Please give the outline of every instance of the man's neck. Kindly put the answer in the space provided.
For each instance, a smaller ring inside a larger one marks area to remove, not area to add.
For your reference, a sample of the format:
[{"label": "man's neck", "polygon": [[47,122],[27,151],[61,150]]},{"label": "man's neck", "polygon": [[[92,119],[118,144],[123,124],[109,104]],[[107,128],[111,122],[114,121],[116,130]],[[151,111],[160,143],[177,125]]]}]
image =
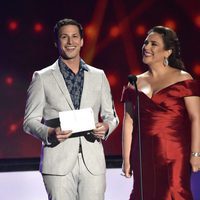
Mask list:
[{"label": "man's neck", "polygon": [[72,59],[65,59],[61,58],[64,63],[71,69],[74,74],[78,73],[80,64],[80,58],[76,59],[78,58]]}]

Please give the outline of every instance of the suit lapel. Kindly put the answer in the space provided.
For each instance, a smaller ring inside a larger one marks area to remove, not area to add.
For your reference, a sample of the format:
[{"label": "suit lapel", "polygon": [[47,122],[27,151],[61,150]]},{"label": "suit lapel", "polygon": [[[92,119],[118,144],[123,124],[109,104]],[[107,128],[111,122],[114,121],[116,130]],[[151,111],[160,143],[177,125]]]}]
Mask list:
[{"label": "suit lapel", "polygon": [[63,77],[59,69],[58,62],[56,62],[53,67],[52,73],[59,87],[67,101],[67,102],[71,109],[75,109],[74,108],[69,92],[67,88]]},{"label": "suit lapel", "polygon": [[90,97],[90,93],[89,95],[91,89],[90,86],[91,84],[90,75],[89,71],[84,71],[84,81],[82,95],[80,104],[80,108],[82,108],[86,107],[87,102],[87,98]]}]

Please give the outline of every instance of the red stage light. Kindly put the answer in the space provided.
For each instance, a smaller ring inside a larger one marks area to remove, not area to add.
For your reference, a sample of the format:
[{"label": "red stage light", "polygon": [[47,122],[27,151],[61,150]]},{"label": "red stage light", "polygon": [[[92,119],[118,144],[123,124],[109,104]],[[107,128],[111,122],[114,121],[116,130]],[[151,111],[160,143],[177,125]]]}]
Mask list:
[{"label": "red stage light", "polygon": [[175,21],[171,19],[167,19],[164,23],[164,26],[168,27],[174,30],[176,30],[177,26],[176,22]]},{"label": "red stage light", "polygon": [[34,24],[34,31],[37,33],[42,32],[44,28],[43,25],[44,24],[42,24],[38,22]]},{"label": "red stage light", "polygon": [[119,37],[120,31],[119,27],[115,26],[113,26],[113,28],[112,26],[109,32],[109,33],[111,37],[116,38],[118,35]]},{"label": "red stage light", "polygon": [[85,33],[88,38],[92,38],[96,36],[96,29],[94,25],[90,24],[91,25],[87,25],[85,28]]},{"label": "red stage light", "polygon": [[5,84],[9,86],[11,86],[12,85],[14,81],[13,77],[9,76],[8,75],[5,79]]},{"label": "red stage light", "polygon": [[8,23],[8,28],[10,31],[14,31],[18,29],[18,22],[15,20],[13,20]]},{"label": "red stage light", "polygon": [[107,76],[110,84],[112,88],[113,87],[117,85],[117,76],[114,74],[108,74]]},{"label": "red stage light", "polygon": [[138,75],[142,73],[141,68],[142,67],[134,67],[136,68],[132,69],[131,73],[135,75]]},{"label": "red stage light", "polygon": [[10,124],[8,133],[10,134],[14,134],[17,130],[18,128],[17,124],[13,123],[11,124]]},{"label": "red stage light", "polygon": [[193,68],[193,72],[197,75],[200,75],[200,64],[196,64]]},{"label": "red stage light", "polygon": [[143,25],[138,25],[136,28],[136,34],[140,36],[144,36],[146,33],[146,27]]},{"label": "red stage light", "polygon": [[200,27],[200,15],[196,15],[198,16],[194,17],[194,23],[199,29]]}]

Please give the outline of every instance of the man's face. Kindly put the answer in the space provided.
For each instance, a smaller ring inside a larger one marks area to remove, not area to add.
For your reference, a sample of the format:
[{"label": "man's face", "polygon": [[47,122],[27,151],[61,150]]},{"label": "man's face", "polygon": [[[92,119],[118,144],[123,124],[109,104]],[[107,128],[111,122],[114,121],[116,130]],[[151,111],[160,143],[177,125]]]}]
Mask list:
[{"label": "man's face", "polygon": [[60,54],[62,58],[66,60],[78,58],[80,57],[80,50],[83,45],[83,40],[80,35],[78,27],[75,25],[65,25],[60,28],[58,38],[57,46]]}]

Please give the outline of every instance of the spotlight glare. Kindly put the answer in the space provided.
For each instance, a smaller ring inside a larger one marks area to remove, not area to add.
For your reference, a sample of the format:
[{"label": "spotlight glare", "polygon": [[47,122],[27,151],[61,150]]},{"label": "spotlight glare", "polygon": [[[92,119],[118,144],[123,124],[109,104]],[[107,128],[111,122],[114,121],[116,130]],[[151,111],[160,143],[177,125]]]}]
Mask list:
[{"label": "spotlight glare", "polygon": [[96,36],[96,29],[94,25],[92,24],[88,25],[85,27],[85,32],[88,38],[92,38]]},{"label": "spotlight glare", "polygon": [[199,76],[200,74],[200,64],[196,64],[193,68],[193,72],[197,75]]},{"label": "spotlight glare", "polygon": [[138,75],[142,73],[141,69],[140,71],[141,67],[137,67],[133,69],[132,69],[131,73],[135,75]]},{"label": "spotlight glare", "polygon": [[11,20],[8,24],[8,29],[11,31],[16,31],[18,28],[18,22],[15,20]]},{"label": "spotlight glare", "polygon": [[165,26],[170,28],[174,30],[176,30],[177,25],[175,21],[171,19],[167,19],[164,24]]},{"label": "spotlight glare", "polygon": [[13,85],[14,80],[13,77],[9,76],[8,75],[5,79],[5,84],[9,86]]},{"label": "spotlight glare", "polygon": [[120,33],[120,30],[118,26],[115,26],[111,27],[111,28],[109,32],[110,36],[114,38],[118,37]]},{"label": "spotlight glare", "polygon": [[34,31],[37,33],[42,32],[43,28],[43,25],[39,22],[38,22],[34,24]]},{"label": "spotlight glare", "polygon": [[194,23],[199,29],[200,27],[200,14],[194,17]]},{"label": "spotlight glare", "polygon": [[139,36],[144,36],[146,32],[146,27],[143,25],[138,25],[136,28],[136,34]]},{"label": "spotlight glare", "polygon": [[114,74],[108,74],[108,77],[107,75],[110,85],[113,87],[117,85],[117,76]]},{"label": "spotlight glare", "polygon": [[9,130],[8,134],[12,134],[16,133],[16,132],[18,128],[17,124],[16,123],[12,123],[11,125],[10,123]]}]

